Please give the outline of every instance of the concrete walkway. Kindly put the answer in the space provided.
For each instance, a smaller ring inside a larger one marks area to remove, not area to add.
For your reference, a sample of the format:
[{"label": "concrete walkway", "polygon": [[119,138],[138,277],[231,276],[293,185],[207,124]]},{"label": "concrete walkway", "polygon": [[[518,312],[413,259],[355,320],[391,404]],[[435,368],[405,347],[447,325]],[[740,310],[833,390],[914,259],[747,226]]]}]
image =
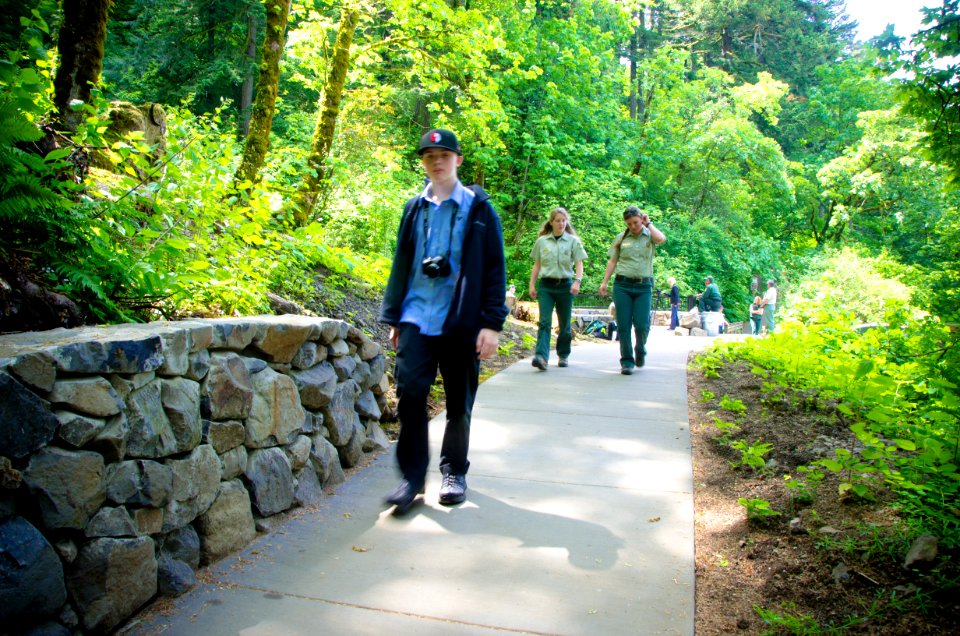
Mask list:
[{"label": "concrete walkway", "polygon": [[172,602],[172,609],[129,624],[121,633],[190,635],[435,634],[674,634],[694,634],[694,546],[692,476],[685,371],[688,350],[708,345],[712,339],[675,337],[661,326],[652,332],[646,367],[631,376],[619,375],[617,343],[580,344],[573,349],[570,368],[538,371],[526,359],[487,381],[480,388],[473,418],[467,502],[449,508],[437,504],[440,475],[435,467],[443,421],[431,423],[432,463],[425,496],[403,517],[393,516],[382,500],[398,481],[391,451],[349,478],[318,512],[305,513],[206,571],[196,589]]}]

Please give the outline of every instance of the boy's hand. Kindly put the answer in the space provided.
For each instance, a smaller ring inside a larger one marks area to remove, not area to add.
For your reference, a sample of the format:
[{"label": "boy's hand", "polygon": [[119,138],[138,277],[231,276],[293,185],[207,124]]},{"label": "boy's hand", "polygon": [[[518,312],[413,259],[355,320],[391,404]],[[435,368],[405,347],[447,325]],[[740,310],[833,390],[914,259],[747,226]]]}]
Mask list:
[{"label": "boy's hand", "polygon": [[476,346],[477,356],[479,360],[483,360],[491,358],[496,352],[498,347],[499,335],[497,331],[488,328],[480,329],[477,339]]}]

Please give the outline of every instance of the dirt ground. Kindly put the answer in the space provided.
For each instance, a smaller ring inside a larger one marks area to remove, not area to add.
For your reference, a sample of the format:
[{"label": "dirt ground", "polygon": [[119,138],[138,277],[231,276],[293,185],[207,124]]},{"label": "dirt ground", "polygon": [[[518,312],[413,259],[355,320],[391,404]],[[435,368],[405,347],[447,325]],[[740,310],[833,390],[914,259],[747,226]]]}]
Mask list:
[{"label": "dirt ground", "polygon": [[[838,496],[838,480],[827,478],[812,492],[800,493],[785,487],[786,475],[802,478],[796,467],[855,444],[849,430],[835,421],[829,404],[817,404],[813,396],[763,394],[763,379],[751,372],[750,366],[739,362],[720,369],[718,378],[708,378],[694,365],[688,367],[688,395],[694,466],[696,572],[696,633],[700,636],[720,634],[868,634],[875,635],[960,634],[960,573],[956,554],[938,554],[932,562],[905,569],[903,561],[916,535],[899,518],[889,502],[846,502]],[[759,441],[772,445],[761,470],[731,466],[741,460],[742,452],[721,441],[722,432],[714,418],[740,426],[728,439],[750,445]],[[767,500],[775,513],[762,521],[748,521],[745,507],[738,503],[739,498]],[[719,406],[723,396],[742,401],[746,411],[739,415]]]}]

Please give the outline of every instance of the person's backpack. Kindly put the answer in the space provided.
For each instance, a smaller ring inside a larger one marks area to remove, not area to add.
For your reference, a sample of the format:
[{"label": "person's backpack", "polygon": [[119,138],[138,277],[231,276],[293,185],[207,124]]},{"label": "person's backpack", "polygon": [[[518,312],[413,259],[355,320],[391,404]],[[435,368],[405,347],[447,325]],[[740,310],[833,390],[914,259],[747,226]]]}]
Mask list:
[{"label": "person's backpack", "polygon": [[602,336],[604,332],[605,327],[605,323],[598,319],[591,321],[584,330],[585,335],[597,335]]}]

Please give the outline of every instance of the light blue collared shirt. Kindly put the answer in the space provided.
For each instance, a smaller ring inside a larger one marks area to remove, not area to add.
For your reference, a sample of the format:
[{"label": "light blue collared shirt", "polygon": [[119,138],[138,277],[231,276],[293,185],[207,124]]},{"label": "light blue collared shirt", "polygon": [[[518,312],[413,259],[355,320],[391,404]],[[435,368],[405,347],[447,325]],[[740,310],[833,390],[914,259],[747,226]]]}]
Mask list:
[{"label": "light blue collared shirt", "polygon": [[[467,217],[475,195],[472,191],[463,187],[459,179],[450,196],[438,205],[431,201],[432,187],[429,183],[421,194],[415,219],[415,250],[408,291],[403,303],[400,322],[416,325],[423,335],[433,336],[442,334],[442,328],[452,303],[456,283],[459,275]],[[421,264],[426,256],[448,256],[452,271],[447,277],[429,278],[423,274]],[[426,240],[424,240],[424,229],[426,225]]]}]

